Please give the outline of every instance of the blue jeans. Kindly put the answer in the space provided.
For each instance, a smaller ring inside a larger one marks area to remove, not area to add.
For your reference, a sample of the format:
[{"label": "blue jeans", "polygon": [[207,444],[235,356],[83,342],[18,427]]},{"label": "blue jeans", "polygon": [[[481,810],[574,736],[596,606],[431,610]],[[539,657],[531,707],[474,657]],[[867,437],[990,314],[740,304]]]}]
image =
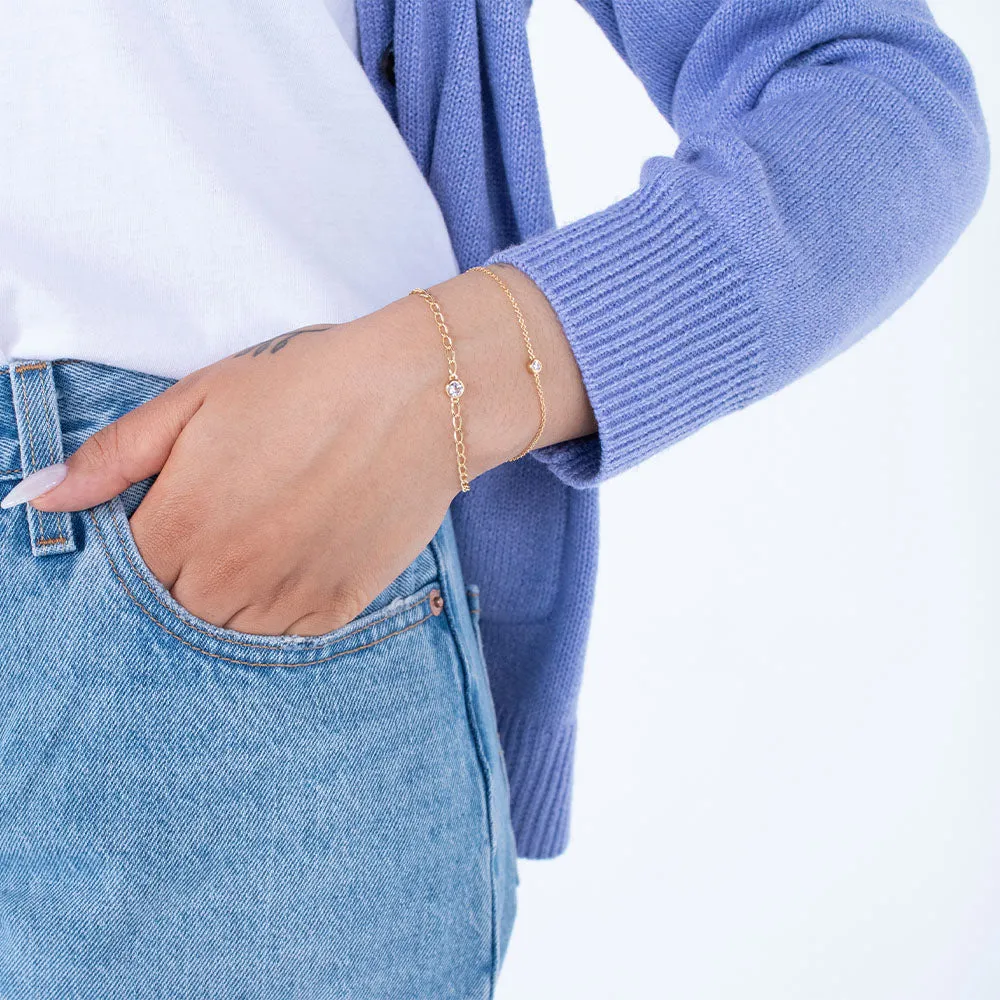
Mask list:
[{"label": "blue jeans", "polygon": [[[5,1000],[292,1000],[421,1000],[491,997],[515,917],[517,870],[506,779],[478,628],[478,587],[463,580],[449,512],[426,550],[352,622],[321,637],[255,636],[214,626],[179,605],[143,564],[128,523],[152,479],[95,508],[71,514],[41,514],[28,506],[0,512],[0,996]],[[16,361],[0,368],[0,482],[0,495],[21,476],[70,454],[92,432],[167,388],[168,380],[95,363]]]}]

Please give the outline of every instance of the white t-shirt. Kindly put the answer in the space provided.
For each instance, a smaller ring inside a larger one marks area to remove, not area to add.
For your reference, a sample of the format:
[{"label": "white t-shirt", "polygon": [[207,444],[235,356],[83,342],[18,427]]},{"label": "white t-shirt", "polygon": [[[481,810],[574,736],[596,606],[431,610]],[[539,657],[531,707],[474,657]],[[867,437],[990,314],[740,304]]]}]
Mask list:
[{"label": "white t-shirt", "polygon": [[168,3],[127,0],[48,0],[6,6],[0,38],[0,359],[80,357],[176,378],[254,343],[306,324],[347,321],[379,308],[414,288],[445,280],[459,272],[439,205],[360,64],[353,0],[172,0]]}]

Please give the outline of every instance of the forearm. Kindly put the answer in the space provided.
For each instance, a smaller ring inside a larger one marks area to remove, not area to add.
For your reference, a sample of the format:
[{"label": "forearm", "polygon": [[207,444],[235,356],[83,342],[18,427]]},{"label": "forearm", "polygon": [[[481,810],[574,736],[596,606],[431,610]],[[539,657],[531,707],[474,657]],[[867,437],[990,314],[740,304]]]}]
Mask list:
[{"label": "forearm", "polygon": [[653,156],[644,161],[636,191],[606,208],[493,253],[484,263],[513,265],[529,276],[552,304],[577,360],[601,431],[597,437],[538,451],[535,457],[572,488],[589,488],[637,465],[709,423],[770,394],[848,347],[907,299],[943,257],[981,204],[988,168],[988,141],[969,66],[955,44],[938,30],[923,3],[871,0],[862,3],[696,0],[681,24],[669,4],[584,0],[681,139],[675,156]]}]

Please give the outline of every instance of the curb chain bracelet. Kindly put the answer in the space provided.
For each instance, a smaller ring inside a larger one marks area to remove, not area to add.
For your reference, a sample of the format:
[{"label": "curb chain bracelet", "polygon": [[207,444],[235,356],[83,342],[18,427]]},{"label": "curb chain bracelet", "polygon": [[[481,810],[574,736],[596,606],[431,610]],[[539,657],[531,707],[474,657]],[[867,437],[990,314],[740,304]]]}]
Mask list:
[{"label": "curb chain bracelet", "polygon": [[468,492],[470,488],[466,460],[460,403],[460,399],[466,388],[458,375],[453,342],[438,303],[427,291],[421,288],[417,288],[408,293],[420,295],[428,304],[434,316],[446,352],[448,368],[448,379],[444,388],[450,400],[453,432],[456,451],[460,487],[462,492]]}]

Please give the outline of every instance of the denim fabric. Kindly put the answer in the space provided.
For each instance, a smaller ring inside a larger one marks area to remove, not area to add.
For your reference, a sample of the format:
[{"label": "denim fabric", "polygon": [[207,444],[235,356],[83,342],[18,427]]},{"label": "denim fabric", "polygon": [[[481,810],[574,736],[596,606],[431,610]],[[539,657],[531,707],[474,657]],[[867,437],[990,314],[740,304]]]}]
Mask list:
[{"label": "denim fabric", "polygon": [[[106,504],[46,523],[24,507],[0,512],[0,993],[3,1000],[226,1000],[491,998],[515,917],[517,872],[508,788],[478,629],[479,587],[463,579],[450,511],[426,550],[350,624],[320,637],[254,636],[213,626],[180,607],[143,564],[127,521],[151,483],[147,480]],[[170,381],[103,365],[65,360],[19,372],[29,361],[0,368],[0,481],[0,496],[53,445],[71,453],[90,433],[165,389]],[[72,536],[75,550],[55,552],[31,542]]]}]

